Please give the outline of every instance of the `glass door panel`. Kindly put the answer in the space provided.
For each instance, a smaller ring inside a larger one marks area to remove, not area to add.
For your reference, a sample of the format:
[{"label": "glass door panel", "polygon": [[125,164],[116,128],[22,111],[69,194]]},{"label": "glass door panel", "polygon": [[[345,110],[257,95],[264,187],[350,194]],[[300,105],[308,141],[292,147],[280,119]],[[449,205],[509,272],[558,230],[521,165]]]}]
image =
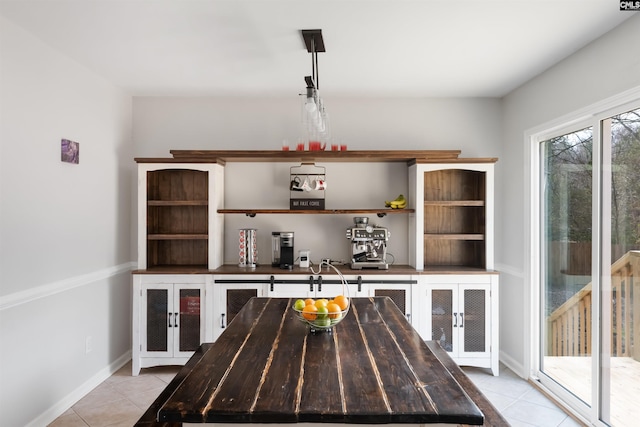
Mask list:
[{"label": "glass door panel", "polygon": [[638,403],[640,399],[640,333],[639,328],[640,311],[640,109],[623,113],[602,121],[602,158],[603,166],[601,268],[602,274],[601,305],[600,352],[600,382],[601,386],[600,419],[610,425],[617,426],[635,425],[638,421]]},{"label": "glass door panel", "polygon": [[432,335],[432,339],[439,340],[440,344],[445,351],[450,352],[454,351],[453,342],[453,319],[454,297],[452,289],[440,289],[431,291],[432,299],[431,315]]},{"label": "glass door panel", "polygon": [[463,291],[464,299],[464,310],[459,322],[464,331],[463,346],[464,344],[464,352],[484,352],[488,351],[487,344],[487,330],[486,326],[487,306],[487,297],[485,289],[466,289]]},{"label": "glass door panel", "polygon": [[175,320],[176,326],[179,332],[179,351],[184,352],[195,351],[201,345],[201,293],[200,289],[179,289],[179,315]]},{"label": "glass door panel", "polygon": [[591,346],[591,284],[592,204],[592,190],[593,132],[591,127],[544,141],[541,145],[541,234],[541,340],[540,371],[586,403],[591,406],[592,355]]},{"label": "glass door panel", "polygon": [[169,321],[168,317],[169,309],[168,305],[169,299],[169,291],[166,289],[147,289],[146,292],[146,350],[152,352],[167,352],[169,344],[168,341],[168,331]]}]

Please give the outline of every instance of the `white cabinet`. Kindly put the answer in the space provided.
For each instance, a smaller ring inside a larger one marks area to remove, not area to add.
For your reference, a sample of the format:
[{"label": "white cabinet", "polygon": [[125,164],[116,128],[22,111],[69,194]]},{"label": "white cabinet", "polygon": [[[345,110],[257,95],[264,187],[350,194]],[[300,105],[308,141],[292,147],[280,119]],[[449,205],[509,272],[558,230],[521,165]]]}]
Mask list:
[{"label": "white cabinet", "polygon": [[206,321],[205,288],[205,276],[195,277],[134,275],[133,294],[133,330],[132,375],[138,375],[141,368],[160,365],[184,364],[205,339]]},{"label": "white cabinet", "polygon": [[213,308],[211,311],[211,336],[207,336],[207,341],[215,341],[249,300],[254,297],[262,297],[266,296],[267,285],[270,281],[269,276],[251,275],[221,275],[213,277],[213,292],[211,292],[211,302],[208,306]]},{"label": "white cabinet", "polygon": [[498,274],[474,275],[425,276],[421,279],[419,287],[420,299],[423,305],[419,325],[419,331],[425,340],[437,340],[459,365],[491,368],[493,375],[498,375],[499,338],[498,333]]}]

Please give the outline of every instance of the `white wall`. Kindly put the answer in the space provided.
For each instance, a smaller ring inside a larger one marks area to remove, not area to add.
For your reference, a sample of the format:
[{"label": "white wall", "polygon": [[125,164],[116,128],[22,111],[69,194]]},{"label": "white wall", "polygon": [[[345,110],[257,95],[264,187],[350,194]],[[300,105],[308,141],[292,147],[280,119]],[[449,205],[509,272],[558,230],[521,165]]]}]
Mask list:
[{"label": "white wall", "polygon": [[[45,425],[108,374],[109,367],[125,362],[130,352],[131,285],[129,273],[133,257],[130,244],[132,167],[131,134],[131,99],[125,93],[64,56],[0,16],[0,201],[0,410],[3,426]],[[60,142],[63,137],[80,143],[80,163],[76,165],[60,162]],[[91,337],[91,353],[85,354],[86,337]]]},{"label": "white wall", "polygon": [[505,97],[503,101],[503,142],[501,163],[507,166],[497,170],[498,211],[502,211],[502,220],[497,223],[497,259],[501,272],[501,359],[525,376],[528,369],[530,335],[529,331],[531,315],[529,308],[530,283],[527,278],[527,269],[530,261],[526,255],[530,243],[528,233],[529,212],[527,193],[529,184],[528,143],[523,139],[526,131],[640,85],[640,52],[635,41],[640,40],[640,15],[636,14],[618,27]]},{"label": "white wall", "polygon": [[[362,150],[407,149],[462,149],[462,157],[500,157],[500,102],[495,99],[432,99],[378,98],[367,99],[327,98],[325,102],[330,115],[332,136],[350,149]],[[254,99],[246,98],[176,98],[136,97],[133,102],[134,120],[134,149],[137,157],[170,157],[170,149],[248,149],[279,150],[285,138],[293,147],[301,134],[300,101],[295,93],[289,98]],[[260,263],[270,263],[270,236],[272,231],[295,231],[295,249],[310,249],[312,262],[319,262],[321,258],[348,260],[349,249],[345,231],[353,222],[353,215],[321,215],[315,216],[259,215],[252,219],[242,215],[225,215],[225,263],[237,263],[237,228],[258,228],[258,254]],[[407,169],[405,164],[364,164],[318,163],[327,168],[326,208],[383,208],[385,200],[407,191]],[[227,163],[225,173],[225,208],[289,208],[289,163]],[[392,215],[381,219],[372,216],[371,222],[388,227],[391,233],[389,250],[399,263],[407,264],[407,217]]]}]

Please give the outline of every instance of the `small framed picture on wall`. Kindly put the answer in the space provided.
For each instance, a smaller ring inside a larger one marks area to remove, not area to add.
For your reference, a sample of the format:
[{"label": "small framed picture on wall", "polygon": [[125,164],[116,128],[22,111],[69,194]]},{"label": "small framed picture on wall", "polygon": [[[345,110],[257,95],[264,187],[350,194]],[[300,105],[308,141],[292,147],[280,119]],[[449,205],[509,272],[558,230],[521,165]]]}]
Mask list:
[{"label": "small framed picture on wall", "polygon": [[69,163],[78,164],[79,162],[79,144],[80,143],[65,139],[61,139],[61,161]]}]

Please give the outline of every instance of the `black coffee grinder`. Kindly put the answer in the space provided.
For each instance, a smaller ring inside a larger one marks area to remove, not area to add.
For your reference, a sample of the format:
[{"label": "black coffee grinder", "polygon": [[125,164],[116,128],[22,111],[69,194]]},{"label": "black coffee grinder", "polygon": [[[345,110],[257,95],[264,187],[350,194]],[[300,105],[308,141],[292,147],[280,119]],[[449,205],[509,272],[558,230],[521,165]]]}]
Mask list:
[{"label": "black coffee grinder", "polygon": [[272,266],[276,266],[282,269],[286,269],[291,270],[294,265],[294,232],[272,232]]}]

